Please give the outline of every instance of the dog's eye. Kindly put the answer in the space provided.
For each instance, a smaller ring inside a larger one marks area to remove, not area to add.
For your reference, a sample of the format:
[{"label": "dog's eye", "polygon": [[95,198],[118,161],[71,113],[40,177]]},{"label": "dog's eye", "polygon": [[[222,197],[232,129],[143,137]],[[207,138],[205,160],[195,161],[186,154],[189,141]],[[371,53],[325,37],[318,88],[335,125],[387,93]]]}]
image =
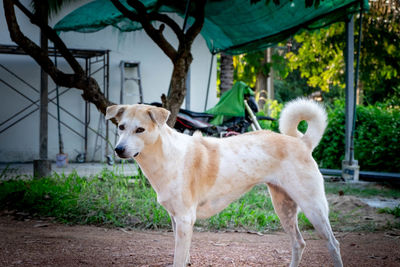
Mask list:
[{"label": "dog's eye", "polygon": [[136,129],[136,133],[141,133],[145,131],[145,129],[141,127],[139,127]]},{"label": "dog's eye", "polygon": [[125,126],[122,124],[118,126],[119,130],[125,130]]}]

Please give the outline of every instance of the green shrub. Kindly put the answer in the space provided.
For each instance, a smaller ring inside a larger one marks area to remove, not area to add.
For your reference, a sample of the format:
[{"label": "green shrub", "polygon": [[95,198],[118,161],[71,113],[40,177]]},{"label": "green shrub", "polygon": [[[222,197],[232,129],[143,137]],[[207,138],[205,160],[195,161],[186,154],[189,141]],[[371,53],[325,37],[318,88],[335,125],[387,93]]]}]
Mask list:
[{"label": "green shrub", "polygon": [[[357,106],[357,116],[355,136],[355,159],[359,160],[360,169],[363,170],[387,172],[400,172],[400,108],[385,104],[375,104],[377,105]],[[344,158],[345,150],[345,105],[343,100],[336,100],[333,105],[327,107],[328,119],[328,125],[321,141],[312,154],[321,168],[336,169],[341,169],[341,163]],[[263,129],[268,129],[279,133],[278,120],[272,122],[268,121],[261,121],[260,124]],[[274,101],[269,103],[272,108],[272,117],[278,118],[283,106]],[[301,122],[298,127],[300,131],[304,132],[308,126],[305,122]],[[259,112],[258,115],[264,115],[264,112]]]},{"label": "green shrub", "polygon": [[[355,148],[355,159],[359,160],[360,169],[363,170],[389,172],[399,172],[400,168],[400,110],[391,106],[380,104],[375,105],[363,106],[357,106],[357,118],[354,144]],[[336,101],[333,108],[328,108],[328,126],[322,139],[319,145],[315,150],[313,155],[322,168],[341,169],[341,163],[344,157],[345,135],[345,122],[344,101]]]},{"label": "green shrub", "polygon": [[320,168],[337,169],[341,169],[341,163],[344,158],[345,148],[345,106],[343,101],[335,101],[333,108],[327,107],[328,119],[328,124],[324,134],[319,145],[314,149],[313,155],[316,160]]}]

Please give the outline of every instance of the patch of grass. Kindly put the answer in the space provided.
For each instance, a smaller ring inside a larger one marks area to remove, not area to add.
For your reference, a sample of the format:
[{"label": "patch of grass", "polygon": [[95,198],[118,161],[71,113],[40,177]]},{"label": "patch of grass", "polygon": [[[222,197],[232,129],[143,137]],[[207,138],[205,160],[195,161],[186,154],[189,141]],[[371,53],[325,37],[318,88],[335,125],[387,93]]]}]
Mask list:
[{"label": "patch of grass", "polygon": [[[198,225],[212,230],[235,229],[244,229],[264,232],[280,230],[282,229],[279,218],[275,212],[273,206],[271,199],[268,193],[267,186],[263,185],[260,185],[255,187],[236,201],[230,204],[229,206],[219,213],[206,220],[199,220]],[[300,229],[313,229],[312,225],[301,211],[298,216],[298,220]]]},{"label": "patch of grass", "polygon": [[[120,227],[147,228],[153,229],[162,228],[170,228],[170,217],[164,208],[158,204],[156,194],[145,177],[140,173],[135,177],[124,177],[119,169],[109,170],[105,169],[94,177],[80,177],[76,172],[69,175],[59,175],[55,174],[48,178],[24,180],[11,180],[0,182],[0,210],[6,209],[27,212],[34,216],[51,216],[64,223],[106,225]],[[261,185],[255,187],[250,191],[218,214],[208,219],[197,221],[196,226],[209,230],[242,229],[265,232],[281,230],[280,220],[275,212],[266,185]],[[336,183],[326,183],[327,192],[337,194],[340,190],[347,194],[352,194],[364,196],[371,195],[400,196],[399,192],[393,189],[383,190],[372,186],[369,190]],[[298,216],[299,227],[303,230],[312,229],[312,225],[302,212]],[[330,219],[333,225],[342,223],[343,215],[330,211]],[[386,210],[381,212],[392,212],[398,216],[400,207],[395,210]]]},{"label": "patch of grass", "polygon": [[54,217],[59,221],[67,223],[88,224],[141,227],[149,228],[166,227],[170,225],[170,220],[166,211],[157,203],[155,192],[149,187],[145,178],[141,174],[134,179],[115,174],[115,172],[105,169],[95,177],[79,177],[76,172],[67,176],[55,174],[51,177],[31,180],[13,180],[2,182],[0,186],[0,209],[7,209],[28,212],[33,215],[48,216]]},{"label": "patch of grass", "polygon": [[400,205],[397,206],[393,208],[382,208],[378,209],[378,213],[385,213],[394,215],[396,218],[400,218]]},{"label": "patch of grass", "polygon": [[209,229],[216,230],[232,228],[244,228],[249,230],[264,231],[270,231],[280,229],[280,222],[278,217],[274,211],[271,199],[268,195],[266,186],[257,186],[236,201],[230,204],[229,206],[219,213],[206,220],[199,220],[198,225]]},{"label": "patch of grass", "polygon": [[400,198],[400,190],[388,186],[373,184],[357,184],[345,183],[329,182],[325,182],[325,189],[327,194],[338,194],[351,195],[363,197],[376,197],[378,196],[390,198]]}]

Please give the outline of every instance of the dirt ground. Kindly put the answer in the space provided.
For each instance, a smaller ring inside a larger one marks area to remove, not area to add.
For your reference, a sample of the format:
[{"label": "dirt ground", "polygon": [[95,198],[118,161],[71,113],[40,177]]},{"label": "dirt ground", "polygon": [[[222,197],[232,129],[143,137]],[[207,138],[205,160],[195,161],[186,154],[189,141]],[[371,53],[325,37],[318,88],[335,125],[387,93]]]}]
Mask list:
[{"label": "dirt ground", "polygon": [[[110,229],[92,226],[71,226],[55,223],[47,220],[42,221],[35,219],[16,220],[15,216],[3,214],[0,218],[0,266],[167,266],[173,263],[173,236],[171,232],[161,231],[128,231],[124,229]],[[291,251],[287,235],[281,232],[263,235],[246,233],[195,232],[193,239],[191,251],[192,266],[289,266]],[[342,255],[345,266],[400,266],[400,231],[391,230],[371,233],[361,232],[340,232],[334,233],[341,244]],[[303,234],[307,243],[301,266],[332,266],[331,260],[324,242],[316,237],[312,230]]]}]

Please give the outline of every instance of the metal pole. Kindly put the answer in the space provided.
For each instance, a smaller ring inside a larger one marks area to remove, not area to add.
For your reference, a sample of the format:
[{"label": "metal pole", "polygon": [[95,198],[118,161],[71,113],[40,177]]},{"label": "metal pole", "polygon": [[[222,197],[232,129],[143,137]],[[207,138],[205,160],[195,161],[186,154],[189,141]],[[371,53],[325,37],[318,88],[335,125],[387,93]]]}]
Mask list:
[{"label": "metal pole", "polygon": [[[359,32],[357,48],[356,68],[355,73],[354,97],[353,101],[354,111],[352,123],[351,137],[350,150],[350,164],[351,166],[354,159],[354,136],[356,124],[356,115],[357,117],[356,110],[356,103],[358,84],[359,73],[360,55],[361,50],[362,30],[363,9],[363,6],[361,6],[359,21]],[[363,5],[362,2],[361,5]]]},{"label": "metal pole", "polygon": [[191,0],[187,0],[185,11],[184,23],[183,24],[182,31],[185,32],[186,30],[187,21],[189,13],[190,3],[191,5]]},{"label": "metal pole", "polygon": [[211,61],[210,65],[208,81],[206,95],[204,110],[205,112],[207,109],[208,99],[210,86],[212,71],[213,64],[214,58],[214,53],[212,53]]},{"label": "metal pole", "polygon": [[[59,93],[59,87],[56,83],[56,97],[57,115],[58,130],[59,146],[59,154],[64,154],[63,147],[64,149],[63,144],[61,132],[61,127],[60,110]],[[57,56],[55,51],[54,60],[55,65],[57,68]]]},{"label": "metal pole", "polygon": [[[105,60],[105,71],[104,75],[105,79],[104,84],[106,95],[107,100],[109,100],[109,52],[107,49]],[[109,138],[109,123],[107,119],[106,124],[106,132],[105,136],[106,138],[105,155],[108,156],[109,152],[108,142]]]},{"label": "metal pole", "polygon": [[353,138],[352,134],[353,124],[353,120],[355,112],[355,105],[354,76],[354,16],[351,16],[350,20],[346,20],[346,38],[345,59],[346,63],[345,70],[346,92],[345,122],[345,158],[342,163],[342,177],[346,180],[358,180],[359,174],[359,169],[358,162],[354,159],[353,146],[352,148]]}]

